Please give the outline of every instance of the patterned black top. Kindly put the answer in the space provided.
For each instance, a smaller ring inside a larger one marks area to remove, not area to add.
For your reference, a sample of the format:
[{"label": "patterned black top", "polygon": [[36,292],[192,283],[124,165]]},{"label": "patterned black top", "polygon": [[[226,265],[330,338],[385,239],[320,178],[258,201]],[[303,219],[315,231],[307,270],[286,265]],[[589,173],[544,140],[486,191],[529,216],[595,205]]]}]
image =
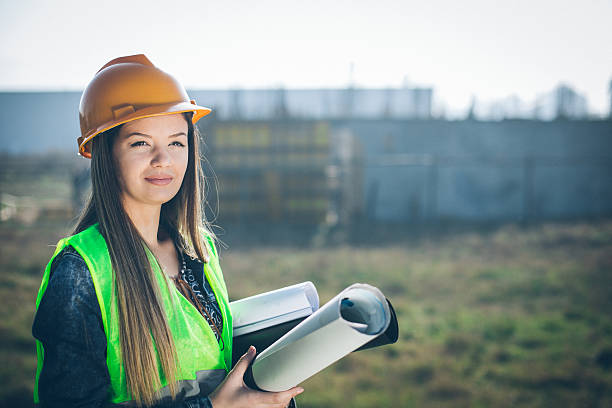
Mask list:
[{"label": "patterned black top", "polygon": [[[187,263],[183,252],[176,248],[180,258],[181,268],[178,276],[174,281],[181,293],[195,306],[210,325],[216,337],[217,341],[221,341],[221,335],[223,328],[223,321],[220,308],[208,279],[205,279],[205,275],[202,264],[198,262],[198,273],[194,273],[193,268],[193,263],[195,259],[191,257],[191,262]],[[184,290],[185,286],[180,283],[179,279],[187,284],[187,290]]]}]

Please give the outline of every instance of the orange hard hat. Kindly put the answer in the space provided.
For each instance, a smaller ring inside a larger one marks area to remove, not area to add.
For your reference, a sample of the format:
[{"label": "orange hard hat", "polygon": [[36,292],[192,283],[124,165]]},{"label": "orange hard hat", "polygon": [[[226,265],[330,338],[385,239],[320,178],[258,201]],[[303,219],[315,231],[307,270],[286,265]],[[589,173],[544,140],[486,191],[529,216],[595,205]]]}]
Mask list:
[{"label": "orange hard hat", "polygon": [[194,112],[192,119],[193,125],[201,118],[211,112],[211,109],[196,105],[195,100],[190,99],[185,89],[174,77],[154,66],[144,54],[140,54],[116,58],[107,63],[97,72],[85,89],[80,99],[79,114],[81,135],[77,140],[80,154],[91,159],[91,139],[100,133],[119,125],[140,118],[185,112]]}]

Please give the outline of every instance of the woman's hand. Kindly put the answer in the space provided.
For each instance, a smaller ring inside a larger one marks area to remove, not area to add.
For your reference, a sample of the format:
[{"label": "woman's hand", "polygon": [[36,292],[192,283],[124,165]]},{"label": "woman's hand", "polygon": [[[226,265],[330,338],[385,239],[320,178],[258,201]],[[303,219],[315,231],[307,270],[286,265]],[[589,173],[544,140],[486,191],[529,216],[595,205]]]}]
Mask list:
[{"label": "woman's hand", "polygon": [[250,389],[244,382],[243,377],[245,372],[256,353],[255,347],[250,346],[249,350],[243,355],[235,366],[224,380],[209,397],[214,408],[238,408],[242,407],[269,408],[283,408],[287,406],[292,398],[304,391],[302,387],[295,387],[283,392],[261,392]]}]

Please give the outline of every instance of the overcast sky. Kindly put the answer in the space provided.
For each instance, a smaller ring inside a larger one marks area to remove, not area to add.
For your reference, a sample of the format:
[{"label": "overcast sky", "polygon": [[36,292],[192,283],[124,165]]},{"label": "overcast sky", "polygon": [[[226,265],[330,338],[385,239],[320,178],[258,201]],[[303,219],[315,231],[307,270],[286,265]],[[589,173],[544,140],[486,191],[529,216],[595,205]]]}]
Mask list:
[{"label": "overcast sky", "polygon": [[467,0],[371,1],[309,0],[208,1],[52,0],[0,0],[0,90],[82,90],[97,70],[109,60],[118,56],[145,53],[153,63],[174,75],[189,88],[264,87],[311,88],[348,86],[351,76],[356,86],[370,87],[433,86],[437,104],[445,103],[448,111],[466,109],[473,95],[483,102],[515,95],[527,102],[563,81],[587,97],[591,112],[602,114],[608,111],[610,81],[612,77],[612,0],[574,1],[552,0]]}]

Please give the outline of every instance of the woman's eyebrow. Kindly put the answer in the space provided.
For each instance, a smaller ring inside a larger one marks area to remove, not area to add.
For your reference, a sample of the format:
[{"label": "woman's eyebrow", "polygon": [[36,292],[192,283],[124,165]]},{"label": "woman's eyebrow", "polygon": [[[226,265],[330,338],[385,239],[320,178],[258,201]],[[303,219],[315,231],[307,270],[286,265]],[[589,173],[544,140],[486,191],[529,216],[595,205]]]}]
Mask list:
[{"label": "woman's eyebrow", "polygon": [[[140,132],[132,132],[125,136],[126,139],[132,136],[142,136],[146,137],[151,138],[151,136]],[[171,138],[174,137],[183,136],[187,136],[184,132],[180,132],[178,133],[167,136]]]}]

